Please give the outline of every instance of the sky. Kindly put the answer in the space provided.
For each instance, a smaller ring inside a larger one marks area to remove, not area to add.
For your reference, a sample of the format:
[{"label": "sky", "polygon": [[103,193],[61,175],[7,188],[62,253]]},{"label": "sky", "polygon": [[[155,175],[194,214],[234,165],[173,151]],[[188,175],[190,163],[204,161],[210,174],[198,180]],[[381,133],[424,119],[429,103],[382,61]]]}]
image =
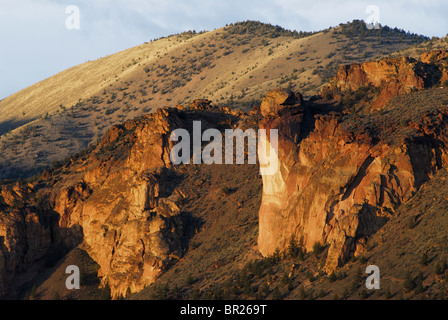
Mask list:
[{"label": "sky", "polygon": [[190,30],[212,30],[238,21],[255,20],[281,26],[288,29],[302,31],[316,31],[357,19],[367,21],[371,19],[378,20],[381,24],[428,36],[445,37],[448,31],[448,0],[380,0],[376,1],[350,0],[337,1],[333,0],[218,0],[12,0],[0,0],[0,100],[18,91],[68,68],[87,61],[96,59],[143,43],[153,39]]}]

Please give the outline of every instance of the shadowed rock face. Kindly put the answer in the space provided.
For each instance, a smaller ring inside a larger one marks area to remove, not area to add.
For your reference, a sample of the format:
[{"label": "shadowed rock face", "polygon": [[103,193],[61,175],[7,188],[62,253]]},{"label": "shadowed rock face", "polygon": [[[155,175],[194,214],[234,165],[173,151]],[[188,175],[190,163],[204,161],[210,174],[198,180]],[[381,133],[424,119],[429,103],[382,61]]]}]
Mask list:
[{"label": "shadowed rock face", "polygon": [[448,80],[448,50],[433,50],[435,51],[425,52],[421,54],[420,58],[423,63],[436,65],[439,70],[440,70],[441,74],[440,78],[440,82],[443,86],[447,86],[446,83]]},{"label": "shadowed rock face", "polygon": [[[380,141],[376,141],[368,134],[344,129],[341,125],[341,115],[335,112],[325,115],[315,115],[314,129],[304,138],[297,141],[295,137],[299,136],[303,117],[301,108],[291,107],[288,113],[267,118],[261,122],[260,127],[276,128],[286,134],[279,134],[279,170],[275,176],[263,176],[263,195],[259,215],[259,249],[264,256],[272,254],[276,249],[285,250],[291,237],[302,241],[307,250],[312,250],[314,243],[326,244],[330,245],[325,268],[330,272],[345,262],[354,254],[356,255],[363,251],[364,238],[371,235],[384,225],[400,203],[410,198],[421,184],[447,161],[446,148],[430,139],[422,125],[419,130],[426,138],[409,140],[393,145]],[[440,114],[437,128],[445,128],[446,124]],[[446,135],[439,133],[437,139],[446,141]]]}]

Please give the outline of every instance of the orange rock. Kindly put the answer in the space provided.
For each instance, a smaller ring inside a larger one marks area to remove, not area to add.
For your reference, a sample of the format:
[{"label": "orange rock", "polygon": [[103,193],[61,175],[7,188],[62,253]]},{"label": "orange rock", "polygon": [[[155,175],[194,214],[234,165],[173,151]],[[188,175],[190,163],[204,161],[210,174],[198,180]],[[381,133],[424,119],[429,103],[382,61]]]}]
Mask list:
[{"label": "orange rock", "polygon": [[[30,210],[17,209],[17,215],[0,211],[0,239],[4,239],[4,244],[0,248],[0,295],[6,292],[13,283],[17,270],[26,270],[30,265],[50,252],[52,246],[56,244],[71,248],[81,244],[92,258],[100,265],[99,275],[102,279],[102,284],[110,286],[112,297],[117,298],[139,291],[156,280],[170,264],[181,256],[181,241],[183,234],[183,224],[176,198],[169,196],[172,191],[169,174],[169,133],[181,126],[177,109],[163,109],[152,115],[120,126],[116,126],[109,130],[93,153],[88,155],[88,165],[74,163],[68,167],[70,171],[61,181],[48,190],[50,211],[58,218],[50,221],[42,211],[35,212]],[[0,193],[0,203],[10,206],[23,204],[33,190],[21,184],[1,186]],[[114,148],[121,143],[121,148],[128,146],[127,153],[122,149],[118,152]],[[102,156],[106,150],[112,150],[110,155]]]},{"label": "orange rock", "polygon": [[[439,167],[439,161],[446,161],[446,151],[440,152],[433,143],[423,140],[409,140],[403,146],[393,147],[384,142],[373,143],[373,139],[366,133],[350,132],[340,126],[340,114],[335,113],[328,115],[316,115],[314,129],[303,139],[294,144],[291,140],[292,134],[301,124],[288,114],[273,117],[261,123],[261,127],[275,128],[288,134],[279,134],[279,170],[275,176],[262,176],[263,186],[262,200],[259,212],[259,229],[258,246],[261,253],[265,256],[271,255],[278,248],[285,251],[291,238],[301,239],[309,252],[316,242],[330,245],[326,262],[326,269],[330,272],[347,261],[357,251],[361,250],[360,239],[371,235],[384,225],[399,204],[410,198],[420,185],[430,177]],[[435,125],[422,125],[427,134],[431,134],[438,139],[447,139],[448,134],[436,131],[447,126],[437,115],[430,115],[430,122],[436,121]]]},{"label": "orange rock", "polygon": [[210,107],[211,101],[207,99],[196,99],[198,100],[194,100],[190,105],[190,108],[193,110],[197,110],[202,111],[207,109]]},{"label": "orange rock", "polygon": [[448,50],[432,50],[434,51],[426,52],[422,53],[420,58],[422,62],[429,64],[432,64],[437,65],[442,74],[440,78],[440,84],[443,86],[447,86],[446,84],[448,80]]},{"label": "orange rock", "polygon": [[325,86],[321,91],[321,95],[325,97],[333,97],[339,101],[346,92],[355,92],[363,88],[378,88],[379,92],[372,103],[373,108],[378,108],[384,105],[387,101],[396,96],[416,90],[427,88],[439,83],[443,83],[448,77],[448,73],[444,67],[447,65],[447,53],[444,49],[438,51],[421,54],[421,62],[409,57],[395,58],[387,58],[382,60],[357,64],[348,65],[340,67],[336,76],[331,80],[329,85]]},{"label": "orange rock", "polygon": [[270,116],[278,116],[283,109],[293,107],[301,106],[303,102],[303,98],[301,94],[295,94],[284,89],[279,88],[268,92],[262,101],[260,106],[260,110],[261,114],[265,117]]}]

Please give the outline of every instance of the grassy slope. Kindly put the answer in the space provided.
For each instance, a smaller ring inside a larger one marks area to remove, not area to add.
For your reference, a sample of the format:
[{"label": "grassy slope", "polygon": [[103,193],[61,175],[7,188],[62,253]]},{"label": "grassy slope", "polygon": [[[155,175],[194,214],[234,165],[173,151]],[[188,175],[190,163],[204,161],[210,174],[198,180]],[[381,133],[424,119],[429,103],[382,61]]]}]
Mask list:
[{"label": "grassy slope", "polygon": [[445,38],[436,39],[432,39],[429,41],[424,42],[415,46],[405,49],[403,49],[392,54],[393,57],[408,56],[412,57],[418,60],[421,54],[421,53],[433,50],[446,49],[448,45],[448,37],[443,37]]},{"label": "grassy slope", "polygon": [[38,172],[52,163],[63,159],[83,149],[103,135],[109,127],[161,107],[188,103],[197,98],[208,98],[215,102],[236,107],[258,100],[270,89],[280,86],[289,86],[309,96],[315,94],[327,78],[335,73],[340,64],[364,61],[377,58],[419,43],[423,38],[407,37],[400,32],[384,31],[358,32],[359,25],[351,24],[331,29],[302,38],[295,37],[285,32],[276,34],[271,26],[259,24],[256,28],[263,31],[255,34],[252,30],[231,26],[200,34],[185,34],[173,36],[138,46],[110,56],[74,67],[15,94],[0,102],[0,133],[16,128],[10,133],[0,136],[0,177],[9,178],[26,177]]},{"label": "grassy slope", "polygon": [[[425,298],[436,299],[445,297],[447,285],[446,270],[435,272],[448,257],[448,252],[445,245],[448,232],[446,212],[448,204],[447,183],[448,175],[445,169],[440,171],[418,191],[412,199],[402,205],[382,230],[369,239],[366,253],[346,265],[333,276],[324,274],[321,269],[325,260],[326,248],[321,252],[307,253],[302,257],[280,257],[277,261],[262,258],[257,250],[258,221],[257,216],[261,199],[261,180],[256,166],[241,165],[219,166],[181,166],[176,169],[182,178],[178,187],[187,199],[181,210],[192,215],[197,222],[190,231],[194,235],[184,256],[153,285],[130,297],[132,299],[215,299],[357,299],[361,298],[380,299],[421,299]],[[346,114],[343,125],[375,132],[380,138],[393,137],[389,143],[399,143],[410,131],[399,125],[404,121],[418,121],[419,116],[448,104],[448,89],[433,88],[424,91],[411,93],[392,100],[387,112],[368,115]],[[68,262],[87,266],[87,273],[94,274],[95,264],[77,253],[71,253],[42,275],[37,288],[31,291],[35,299],[70,298],[62,288],[63,270]],[[365,275],[364,270],[370,264],[379,265],[382,275],[381,290],[370,293],[364,290]],[[91,286],[87,284],[76,298],[103,298],[107,292],[95,289],[95,280],[92,275]],[[408,271],[416,288],[406,289],[404,283]],[[76,170],[71,173],[59,169],[64,179],[76,178]],[[425,265],[420,262],[424,252],[428,255],[428,261]],[[419,288],[417,277],[421,271],[423,280]],[[291,271],[292,264],[297,266]],[[321,106],[315,105],[317,111]]]},{"label": "grassy slope", "polygon": [[[305,259],[288,258],[275,262],[261,258],[256,249],[257,216],[262,186],[255,166],[231,166],[215,167],[183,167],[184,179],[181,186],[190,199],[183,209],[190,212],[202,221],[186,255],[155,284],[132,297],[136,299],[175,298],[258,298],[262,299],[351,298],[443,298],[446,293],[446,275],[436,275],[436,265],[448,257],[445,246],[447,230],[445,213],[447,205],[446,185],[447,173],[443,169],[409,201],[400,208],[396,216],[376,235],[369,242],[369,250],[363,257],[351,262],[342,269],[338,281],[320,273],[320,267],[326,252],[305,255]],[[384,121],[381,130],[396,128],[402,120],[412,119],[428,110],[448,104],[447,90],[433,89],[427,91],[414,93],[393,100],[386,113],[370,116],[349,116],[346,120],[349,125],[358,125],[364,128],[379,116]],[[135,108],[119,109],[107,117],[106,112],[110,105],[118,107],[126,104],[127,100],[106,104],[115,89],[108,89],[100,104],[85,100],[84,104],[40,121],[38,127],[28,132],[30,136],[29,145],[43,141],[32,139],[63,120],[66,125],[79,121],[86,121],[80,127],[82,132],[93,130],[86,119],[92,118],[90,107],[94,109],[93,116],[104,128],[127,117],[126,112],[132,116],[140,114]],[[382,273],[382,291],[365,294],[363,288],[364,278],[362,272],[370,263],[378,264]],[[48,274],[37,290],[32,290],[34,294],[42,294],[37,298],[54,298],[54,288],[62,280],[63,261],[56,265],[58,271]],[[137,91],[141,84],[154,80],[136,62],[142,79],[128,78],[116,82],[117,88],[128,87],[116,93]],[[403,285],[408,270],[414,280],[420,271],[423,275],[423,291],[406,290]],[[317,41],[315,45],[322,47],[318,37],[329,36],[328,41],[337,41],[330,32],[292,41]],[[357,59],[362,53],[362,49],[358,54],[348,46],[345,55],[333,49],[341,59]],[[87,258],[79,256],[81,252],[75,252],[74,259],[85,261],[89,273],[96,267]],[[285,57],[283,50],[290,49],[289,44],[275,49],[279,57]],[[104,291],[90,291],[89,297],[103,297]],[[427,265],[419,263],[424,252],[428,254],[429,261]],[[417,224],[411,228],[409,224],[411,216],[417,216]],[[58,150],[67,150],[66,141],[62,139]],[[194,90],[199,90],[201,81],[198,73]],[[293,263],[299,266],[293,270],[291,277],[287,277]],[[31,151],[21,150],[22,159]],[[258,264],[248,264],[251,260],[264,261]],[[222,187],[229,187],[232,192],[223,192]],[[208,34],[203,34],[189,40],[198,39]],[[257,53],[249,51],[239,56]],[[243,79],[250,80],[250,76],[242,75]],[[307,68],[310,77],[316,76]],[[232,59],[230,52],[224,59]],[[56,294],[63,299],[64,292]],[[85,140],[90,141],[93,137],[87,136]],[[216,99],[220,101],[219,90]],[[276,63],[268,59],[266,63]],[[160,80],[168,75],[160,75]],[[56,144],[48,144],[52,149]],[[103,132],[99,128],[96,134]],[[20,142],[16,148],[20,151]],[[187,53],[178,48],[182,54]]]},{"label": "grassy slope", "polygon": [[[110,300],[110,292],[108,287],[103,288],[99,288],[100,281],[97,277],[99,266],[83,249],[77,247],[68,253],[58,261],[47,261],[48,269],[35,276],[35,277],[22,287],[22,291],[19,296],[19,299],[44,300]],[[80,273],[80,290],[68,290],[66,287],[66,280],[69,275],[66,272],[67,266],[75,265],[79,267]],[[52,259],[50,256],[48,259]]]}]

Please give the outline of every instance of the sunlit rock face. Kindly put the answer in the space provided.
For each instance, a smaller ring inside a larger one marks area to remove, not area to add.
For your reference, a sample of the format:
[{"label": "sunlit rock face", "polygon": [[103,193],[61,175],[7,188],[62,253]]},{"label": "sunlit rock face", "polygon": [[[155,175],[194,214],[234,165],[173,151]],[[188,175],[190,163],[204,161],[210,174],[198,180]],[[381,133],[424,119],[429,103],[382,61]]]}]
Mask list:
[{"label": "sunlit rock face", "polygon": [[355,92],[361,89],[374,89],[377,93],[374,98],[370,103],[372,109],[379,109],[384,107],[386,102],[395,97],[404,94],[438,85],[443,85],[448,79],[448,72],[446,68],[448,64],[448,54],[446,50],[434,50],[436,51],[426,52],[422,54],[419,60],[408,57],[394,58],[387,58],[382,60],[342,66],[339,69],[336,76],[322,90],[322,96],[330,96],[336,99],[340,99],[345,94],[349,92]]},{"label": "sunlit rock face", "polygon": [[[279,168],[276,174],[263,176],[263,190],[262,201],[259,213],[259,233],[258,244],[260,252],[267,257],[277,249],[286,250],[291,237],[301,241],[309,252],[315,243],[328,244],[329,248],[325,268],[330,272],[344,263],[352,256],[362,252],[365,238],[377,231],[395,211],[398,205],[410,198],[419,186],[446,161],[446,151],[427,140],[404,141],[400,144],[392,146],[382,141],[375,141],[367,134],[345,129],[341,125],[341,115],[335,112],[325,115],[315,114],[312,130],[301,134],[300,128],[305,125],[302,104],[291,105],[285,109],[278,100],[279,106],[270,106],[270,110],[278,110],[284,108],[282,112],[263,112],[266,116],[259,127],[266,128],[275,128],[279,130],[278,148]],[[446,126],[441,119],[440,127]]]},{"label": "sunlit rock face", "polygon": [[[16,275],[30,268],[32,264],[50,254],[53,247],[71,248],[80,244],[100,266],[98,275],[102,280],[103,285],[108,284],[113,298],[119,298],[141,290],[153,282],[173,262],[181,257],[184,232],[184,219],[178,206],[179,195],[176,191],[170,170],[169,150],[171,146],[169,133],[181,125],[176,109],[163,109],[153,116],[112,128],[105,136],[96,148],[85,160],[73,165],[66,176],[46,191],[46,205],[26,207],[27,200],[37,197],[33,188],[17,185],[2,187],[0,201],[8,208],[0,212],[0,237],[3,241],[0,246],[0,294],[6,295]],[[114,146],[121,140],[127,152],[114,152]]]},{"label": "sunlit rock face", "polygon": [[191,120],[180,107],[160,109],[156,113],[126,122],[110,129],[96,147],[72,159],[60,168],[46,171],[39,180],[32,184],[17,183],[0,185],[0,297],[14,296],[19,289],[20,279],[32,279],[45,262],[55,251],[68,250],[80,245],[100,266],[98,273],[102,286],[109,286],[112,298],[117,299],[138,292],[158,279],[166,270],[183,257],[188,246],[188,236],[192,227],[191,217],[180,209],[186,195],[178,187],[180,173],[170,160],[170,153],[175,143],[169,138],[174,130],[188,127],[193,120],[203,120],[204,127],[230,128],[233,121],[237,121],[242,112],[211,106],[209,100],[196,100],[189,108]]}]

